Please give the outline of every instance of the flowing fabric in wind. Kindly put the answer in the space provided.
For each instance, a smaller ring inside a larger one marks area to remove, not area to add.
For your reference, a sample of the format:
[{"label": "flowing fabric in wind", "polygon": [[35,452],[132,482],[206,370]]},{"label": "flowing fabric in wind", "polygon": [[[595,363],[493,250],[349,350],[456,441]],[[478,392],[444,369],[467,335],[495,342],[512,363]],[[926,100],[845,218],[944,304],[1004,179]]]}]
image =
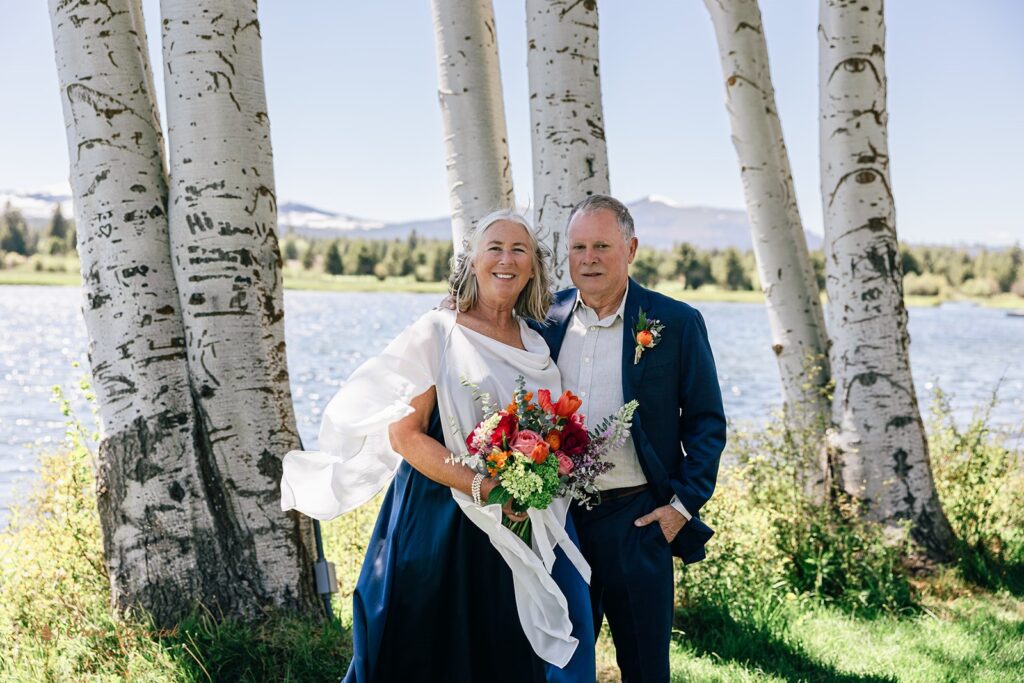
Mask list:
[{"label": "flowing fabric in wind", "polygon": [[[482,417],[482,409],[461,381],[469,380],[500,406],[511,398],[517,375],[524,375],[528,389],[548,388],[556,394],[561,392],[559,373],[539,335],[520,323],[524,350],[509,346],[457,324],[455,311],[437,310],[425,314],[375,357],[356,370],[327,406],[322,420],[318,451],[292,451],[285,457],[282,484],[282,510],[295,509],[317,519],[328,520],[362,505],[386,487],[404,461],[391,447],[387,427],[413,412],[410,401],[434,385],[437,391],[437,407],[445,445],[450,451],[465,451],[465,438]],[[450,491],[461,512],[482,531],[510,569],[514,585],[516,608],[523,631],[534,651],[547,662],[564,667],[577,647],[566,597],[551,575],[557,547],[588,583],[591,570],[566,533],[567,501],[559,500],[543,511],[529,511],[534,531],[532,549],[502,524],[500,505],[476,506],[464,493]],[[410,509],[402,514],[429,514],[427,510]]]}]

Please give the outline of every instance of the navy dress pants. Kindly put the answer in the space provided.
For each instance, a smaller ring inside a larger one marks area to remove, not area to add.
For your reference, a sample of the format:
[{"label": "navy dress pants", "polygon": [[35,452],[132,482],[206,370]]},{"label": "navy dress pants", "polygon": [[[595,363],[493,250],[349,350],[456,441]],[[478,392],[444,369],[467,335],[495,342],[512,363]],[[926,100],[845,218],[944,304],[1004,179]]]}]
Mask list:
[{"label": "navy dress pants", "polygon": [[674,594],[673,561],[670,547],[656,522],[643,527],[636,527],[633,521],[659,507],[649,489],[628,496],[606,501],[590,510],[574,505],[572,512],[582,552],[593,569],[590,588],[595,631],[599,631],[603,617],[607,616],[616,651],[616,656],[623,683],[663,683],[669,681],[669,651],[672,623]]}]

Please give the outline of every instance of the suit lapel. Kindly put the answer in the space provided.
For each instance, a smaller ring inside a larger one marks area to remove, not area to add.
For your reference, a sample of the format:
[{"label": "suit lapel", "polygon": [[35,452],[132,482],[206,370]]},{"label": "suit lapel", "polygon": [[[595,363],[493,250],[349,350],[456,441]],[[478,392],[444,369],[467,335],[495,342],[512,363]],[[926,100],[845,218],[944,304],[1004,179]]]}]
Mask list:
[{"label": "suit lapel", "polygon": [[635,353],[635,327],[641,309],[647,309],[647,299],[646,290],[631,279],[629,285],[623,317],[622,370],[622,386],[624,402],[628,402],[636,397],[639,387],[647,354],[642,354],[639,363],[634,363]]},{"label": "suit lapel", "polygon": [[563,300],[554,304],[549,313],[548,319],[550,325],[543,335],[548,343],[550,355],[556,363],[570,322],[577,298],[576,289],[570,289],[571,295],[566,295]]},{"label": "suit lapel", "polygon": [[[641,310],[650,313],[648,291],[631,279],[623,313],[622,388],[624,402],[637,399],[642,387],[642,378],[648,353],[642,354],[638,363],[634,363],[635,353],[635,328]],[[657,489],[659,497],[666,497],[664,470],[646,437],[639,410],[634,415],[631,436],[638,459],[648,481]]]}]

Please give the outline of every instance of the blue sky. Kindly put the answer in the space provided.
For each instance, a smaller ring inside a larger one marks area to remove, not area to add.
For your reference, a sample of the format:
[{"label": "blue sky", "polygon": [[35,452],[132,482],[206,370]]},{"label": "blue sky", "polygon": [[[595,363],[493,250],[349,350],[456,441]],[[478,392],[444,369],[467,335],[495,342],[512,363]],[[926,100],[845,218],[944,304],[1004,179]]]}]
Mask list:
[{"label": "blue sky", "polygon": [[[260,8],[265,67],[279,197],[369,218],[399,220],[445,215],[448,211],[430,3],[426,0],[381,0],[362,2],[262,0]],[[916,242],[1024,243],[1024,219],[1019,207],[1024,181],[1024,138],[1020,122],[1024,108],[1024,51],[1017,31],[1024,22],[1024,3],[1014,0],[896,0],[886,3],[891,165],[900,238]],[[613,193],[626,200],[657,193],[683,204],[743,208],[743,195],[731,142],[713,30],[701,0],[604,0],[600,5],[603,94]],[[0,93],[0,189],[35,189],[60,185],[67,176],[67,157],[46,3],[0,0]],[[806,228],[821,233],[817,125],[817,2],[813,0],[761,0],[778,103]],[[531,180],[524,0],[494,0],[514,179],[519,201],[531,200]],[[152,51],[159,52],[158,1],[143,0]],[[162,80],[157,72],[157,86],[162,101]]]}]

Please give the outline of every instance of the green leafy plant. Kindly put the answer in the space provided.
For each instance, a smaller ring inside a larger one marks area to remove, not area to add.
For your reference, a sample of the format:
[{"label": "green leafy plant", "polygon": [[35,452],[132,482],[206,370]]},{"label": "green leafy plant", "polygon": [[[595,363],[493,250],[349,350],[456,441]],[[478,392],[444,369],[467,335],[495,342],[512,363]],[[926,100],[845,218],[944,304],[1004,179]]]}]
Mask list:
[{"label": "green leafy plant", "polygon": [[957,556],[960,567],[966,578],[991,588],[1005,587],[1019,592],[1024,590],[1024,460],[1020,452],[1009,447],[1010,434],[994,430],[990,425],[991,410],[996,404],[996,395],[961,429],[954,420],[950,397],[940,389],[935,388],[929,426],[932,467],[940,500],[958,540]]}]

